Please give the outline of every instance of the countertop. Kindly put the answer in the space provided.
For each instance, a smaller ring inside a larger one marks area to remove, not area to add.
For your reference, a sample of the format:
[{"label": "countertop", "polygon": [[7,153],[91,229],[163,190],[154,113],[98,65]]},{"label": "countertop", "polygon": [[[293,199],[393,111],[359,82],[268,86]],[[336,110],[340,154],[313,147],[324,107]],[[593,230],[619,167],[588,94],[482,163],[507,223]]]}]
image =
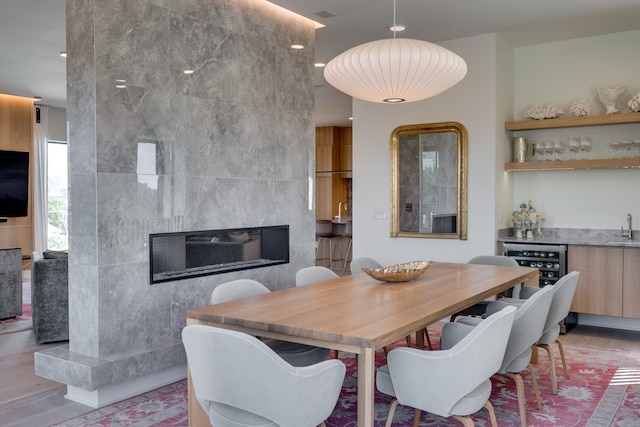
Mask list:
[{"label": "countertop", "polygon": [[555,244],[578,245],[597,246],[620,247],[635,247],[640,248],[640,230],[632,230],[632,240],[622,236],[621,230],[587,229],[571,229],[549,228],[543,228],[540,236],[536,230],[533,231],[533,239],[517,238],[513,235],[512,229],[501,229],[497,240],[500,242],[536,244]]}]

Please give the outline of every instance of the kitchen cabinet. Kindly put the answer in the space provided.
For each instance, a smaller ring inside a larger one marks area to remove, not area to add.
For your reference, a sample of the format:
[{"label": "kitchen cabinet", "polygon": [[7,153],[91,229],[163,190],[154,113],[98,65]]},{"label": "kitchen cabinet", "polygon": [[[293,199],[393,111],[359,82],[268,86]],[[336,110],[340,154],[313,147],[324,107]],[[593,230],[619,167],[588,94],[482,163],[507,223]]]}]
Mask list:
[{"label": "kitchen cabinet", "polygon": [[[351,128],[342,128],[331,126],[316,128],[316,219],[330,219],[338,214],[338,207],[340,202],[349,203],[348,190],[350,186],[351,172]],[[343,210],[342,214],[347,215]]]},{"label": "kitchen cabinet", "polygon": [[624,267],[623,274],[623,317],[636,318],[640,318],[640,248],[623,248],[623,263]]},{"label": "kitchen cabinet", "polygon": [[640,248],[603,247],[599,246],[580,246],[570,245],[568,251],[568,271],[580,271],[580,279],[571,308],[571,312],[632,318],[640,318]]},{"label": "kitchen cabinet", "polygon": [[580,278],[571,307],[571,311],[581,313],[614,316],[622,317],[622,305],[623,291],[622,287],[623,255],[623,249],[597,246],[576,246],[572,245],[568,247],[567,260],[567,271],[580,271]]},{"label": "kitchen cabinet", "polygon": [[[578,117],[569,117],[540,120],[533,120],[505,122],[505,131],[512,131],[540,130],[597,126],[640,124],[640,113],[627,113]],[[525,162],[521,163],[515,162],[505,162],[505,171],[513,172],[520,171],[561,170],[574,169],[596,169],[635,168],[640,167],[640,158],[620,158],[615,159],[573,160],[566,160],[549,162],[539,161]]]}]

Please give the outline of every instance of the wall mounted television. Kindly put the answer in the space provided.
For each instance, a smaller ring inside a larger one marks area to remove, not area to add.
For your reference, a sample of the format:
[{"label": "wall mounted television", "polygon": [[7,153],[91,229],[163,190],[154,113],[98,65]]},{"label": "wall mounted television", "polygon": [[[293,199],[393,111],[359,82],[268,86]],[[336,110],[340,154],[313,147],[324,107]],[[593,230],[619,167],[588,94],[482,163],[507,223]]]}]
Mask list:
[{"label": "wall mounted television", "polygon": [[0,150],[0,217],[23,217],[28,216],[29,162],[29,152],[8,151]]}]

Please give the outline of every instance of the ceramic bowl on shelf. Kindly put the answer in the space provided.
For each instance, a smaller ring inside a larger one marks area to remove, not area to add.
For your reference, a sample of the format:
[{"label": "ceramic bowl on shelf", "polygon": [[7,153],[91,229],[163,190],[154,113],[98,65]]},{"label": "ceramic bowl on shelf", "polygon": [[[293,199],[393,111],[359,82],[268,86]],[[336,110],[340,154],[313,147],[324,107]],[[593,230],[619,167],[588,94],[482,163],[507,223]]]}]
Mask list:
[{"label": "ceramic bowl on shelf", "polygon": [[426,271],[433,261],[414,261],[385,267],[369,269],[370,268],[362,268],[362,271],[371,277],[377,280],[387,282],[406,282],[414,279],[426,272]]}]

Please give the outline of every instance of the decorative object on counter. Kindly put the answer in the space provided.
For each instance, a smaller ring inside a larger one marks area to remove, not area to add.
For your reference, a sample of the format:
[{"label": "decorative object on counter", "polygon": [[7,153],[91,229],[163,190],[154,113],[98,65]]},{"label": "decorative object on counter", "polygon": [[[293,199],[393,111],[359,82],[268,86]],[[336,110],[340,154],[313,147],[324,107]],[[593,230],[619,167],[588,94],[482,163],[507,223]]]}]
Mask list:
[{"label": "decorative object on counter", "polygon": [[528,202],[520,204],[519,209],[512,212],[513,229],[517,238],[524,238],[526,232],[526,239],[533,239],[533,230],[539,222],[541,222],[540,216],[537,212],[530,199]]},{"label": "decorative object on counter", "polygon": [[591,106],[586,100],[582,99],[576,101],[571,105],[570,112],[571,116],[580,117],[587,116],[591,115]]},{"label": "decorative object on counter", "polygon": [[612,88],[600,87],[596,89],[600,100],[606,108],[606,114],[618,114],[619,110],[615,107],[619,96],[627,90],[627,86],[622,85]]},{"label": "decorative object on counter", "polygon": [[640,92],[639,92],[629,100],[628,104],[627,104],[629,108],[632,112],[640,112]]},{"label": "decorative object on counter", "polygon": [[377,280],[387,282],[406,282],[414,279],[422,275],[429,267],[433,261],[414,261],[385,267],[369,269],[370,268],[362,268],[362,271],[371,277]]},{"label": "decorative object on counter", "polygon": [[526,110],[524,114],[525,117],[537,120],[549,119],[556,118],[565,113],[559,106],[551,105],[543,106],[535,105]]}]

